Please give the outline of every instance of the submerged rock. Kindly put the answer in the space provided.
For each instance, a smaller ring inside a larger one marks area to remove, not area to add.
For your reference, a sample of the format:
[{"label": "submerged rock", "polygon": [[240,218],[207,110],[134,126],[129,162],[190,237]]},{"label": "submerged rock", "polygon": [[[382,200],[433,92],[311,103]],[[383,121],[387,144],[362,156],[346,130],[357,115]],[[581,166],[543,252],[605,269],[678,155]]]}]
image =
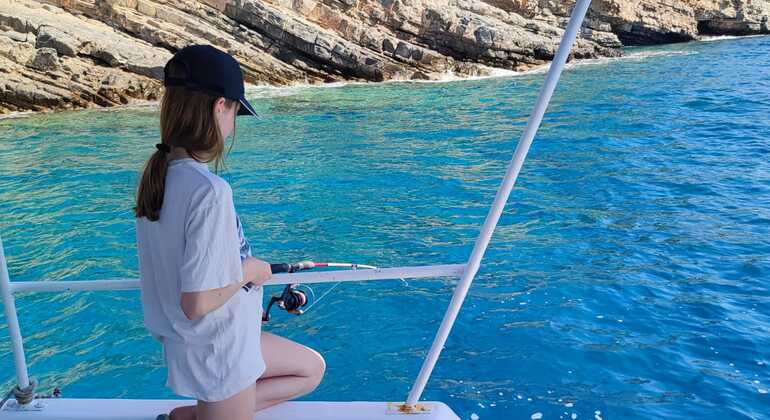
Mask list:
[{"label": "submerged rock", "polygon": [[[442,78],[448,73],[461,76],[489,75],[493,68],[523,70],[547,63],[554,55],[575,1],[545,0],[125,0],[82,1],[60,0],[0,0],[0,112],[120,105],[138,100],[157,100],[162,90],[163,66],[175,51],[192,43],[209,43],[234,55],[241,63],[248,83],[282,85],[339,81],[426,80]],[[677,0],[594,0],[570,58],[589,58],[620,55],[623,45],[689,41],[703,35],[768,33],[767,17],[770,13],[770,0]]]}]

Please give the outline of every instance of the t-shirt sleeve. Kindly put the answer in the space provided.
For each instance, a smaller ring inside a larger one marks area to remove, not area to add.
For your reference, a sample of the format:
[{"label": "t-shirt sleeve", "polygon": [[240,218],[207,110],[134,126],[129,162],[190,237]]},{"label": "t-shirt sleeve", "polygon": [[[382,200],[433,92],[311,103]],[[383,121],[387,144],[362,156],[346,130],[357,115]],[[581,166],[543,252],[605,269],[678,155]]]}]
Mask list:
[{"label": "t-shirt sleeve", "polygon": [[219,197],[213,198],[192,211],[188,217],[185,229],[185,248],[180,270],[181,292],[194,292],[220,288],[239,281],[243,279],[240,254],[240,243],[236,223],[236,216],[231,194],[229,190],[223,192]]}]

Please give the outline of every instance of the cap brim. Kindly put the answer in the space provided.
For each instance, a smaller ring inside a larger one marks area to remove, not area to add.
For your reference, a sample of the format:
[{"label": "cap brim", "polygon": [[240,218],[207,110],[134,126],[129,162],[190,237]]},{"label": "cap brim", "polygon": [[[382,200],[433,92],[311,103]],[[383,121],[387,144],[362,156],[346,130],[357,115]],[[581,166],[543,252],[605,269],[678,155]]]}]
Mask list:
[{"label": "cap brim", "polygon": [[242,96],[239,100],[241,106],[237,114],[238,116],[245,115],[251,115],[255,117],[258,117],[258,115],[250,103],[243,97]]}]

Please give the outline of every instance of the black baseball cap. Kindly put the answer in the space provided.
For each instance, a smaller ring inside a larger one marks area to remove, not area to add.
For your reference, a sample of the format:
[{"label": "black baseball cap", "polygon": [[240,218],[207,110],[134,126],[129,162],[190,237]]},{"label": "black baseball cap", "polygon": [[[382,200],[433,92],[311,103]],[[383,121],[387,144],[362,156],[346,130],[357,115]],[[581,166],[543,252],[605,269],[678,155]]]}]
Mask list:
[{"label": "black baseball cap", "polygon": [[[164,68],[164,86],[181,86],[189,89],[205,91],[230,99],[239,101],[241,105],[237,114],[258,116],[253,107],[245,98],[243,74],[239,64],[231,55],[210,45],[190,45],[179,50],[166,64]],[[170,63],[178,63],[185,68],[185,77],[181,78],[168,76]]]}]

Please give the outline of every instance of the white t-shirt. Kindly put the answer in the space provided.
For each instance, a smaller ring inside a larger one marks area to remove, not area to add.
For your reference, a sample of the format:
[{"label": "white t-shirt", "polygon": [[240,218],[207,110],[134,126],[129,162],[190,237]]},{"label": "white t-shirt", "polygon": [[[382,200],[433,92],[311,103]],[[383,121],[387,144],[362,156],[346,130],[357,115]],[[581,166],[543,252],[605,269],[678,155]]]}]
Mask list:
[{"label": "white t-shirt", "polygon": [[181,309],[181,293],[217,289],[242,280],[241,256],[245,239],[239,236],[240,222],[235,212],[231,188],[225,180],[209,171],[208,166],[191,158],[170,160],[166,177],[164,197],[159,220],[151,223],[146,217],[136,218],[136,235],[140,271],[141,295],[145,325],[153,336],[162,343],[168,370],[167,385],[177,394],[205,401],[221,401],[241,391],[259,378],[265,370],[260,341],[263,287],[257,287],[248,292],[241,289],[222,306],[194,321],[188,320]]}]

